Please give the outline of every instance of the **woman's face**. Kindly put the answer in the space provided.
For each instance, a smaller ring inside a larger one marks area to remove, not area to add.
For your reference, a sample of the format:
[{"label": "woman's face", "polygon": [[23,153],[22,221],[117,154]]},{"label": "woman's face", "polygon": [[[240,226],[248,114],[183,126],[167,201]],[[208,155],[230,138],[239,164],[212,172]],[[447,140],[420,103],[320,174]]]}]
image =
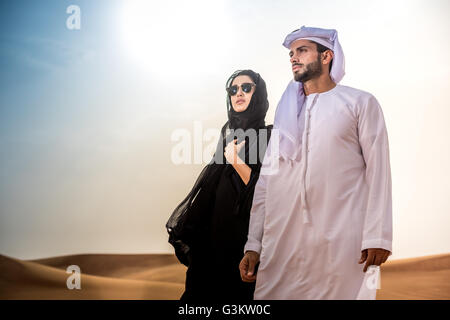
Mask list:
[{"label": "woman's face", "polygon": [[255,86],[252,86],[251,91],[247,93],[243,92],[241,85],[244,83],[254,83],[252,79],[249,76],[245,75],[238,75],[232,82],[230,86],[237,85],[238,87],[237,94],[230,96],[233,109],[237,112],[241,112],[247,109],[253,94],[255,90]]}]

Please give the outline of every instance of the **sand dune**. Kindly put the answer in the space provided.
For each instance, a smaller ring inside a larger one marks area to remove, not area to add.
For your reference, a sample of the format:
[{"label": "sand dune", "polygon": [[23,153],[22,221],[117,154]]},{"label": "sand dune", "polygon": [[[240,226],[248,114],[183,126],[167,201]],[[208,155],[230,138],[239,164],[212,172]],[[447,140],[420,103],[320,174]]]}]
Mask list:
[{"label": "sand dune", "polygon": [[381,267],[381,289],[377,291],[377,299],[383,300],[388,299],[402,300],[407,299],[450,299],[450,254],[437,255],[389,261]]},{"label": "sand dune", "polygon": [[[184,289],[184,281],[185,267],[179,264],[174,256],[170,255],[82,255],[58,257],[31,261],[24,261],[0,255],[0,299],[179,299]],[[73,263],[81,268],[81,289],[68,290],[66,280],[71,275],[65,272],[66,268]],[[158,270],[158,274],[153,273]]]},{"label": "sand dune", "polygon": [[[178,299],[183,292],[186,268],[180,264],[174,255],[166,254],[129,255],[123,254],[85,254],[81,255],[72,255],[25,261],[6,256],[0,255],[0,299]],[[450,299],[450,254],[438,255],[389,261],[381,267],[381,288],[377,293],[377,299]],[[65,270],[70,265],[78,265],[81,270],[81,289],[68,290],[65,282],[70,275]]]},{"label": "sand dune", "polygon": [[[170,254],[152,254],[148,255],[120,254],[85,254],[81,255],[74,255],[62,256],[51,258],[35,260],[29,260],[32,262],[65,270],[70,265],[79,265],[83,273],[107,277],[134,279],[134,274],[140,274],[148,272],[152,272],[156,269],[171,267],[175,267],[178,271],[183,269],[175,256]],[[183,279],[177,282],[184,283],[184,272]],[[139,280],[151,280],[140,277]],[[174,282],[172,279],[168,281]]]}]

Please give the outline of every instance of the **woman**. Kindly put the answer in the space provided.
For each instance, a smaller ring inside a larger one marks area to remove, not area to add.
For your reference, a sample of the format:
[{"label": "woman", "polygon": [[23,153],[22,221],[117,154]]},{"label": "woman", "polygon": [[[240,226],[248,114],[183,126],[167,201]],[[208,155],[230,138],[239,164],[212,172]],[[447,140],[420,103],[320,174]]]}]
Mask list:
[{"label": "woman", "polygon": [[[253,300],[254,283],[245,283],[240,279],[239,265],[247,238],[249,219],[255,185],[259,175],[261,164],[272,126],[265,126],[265,116],[269,105],[265,83],[258,73],[248,70],[238,70],[229,78],[226,85],[228,120],[222,128],[221,134],[214,157],[202,171],[190,193],[175,210],[166,225],[169,235],[169,241],[175,248],[175,252],[180,261],[188,266],[186,277],[185,291],[181,298],[182,301],[215,301],[227,299]],[[226,134],[227,129],[232,132]]]}]

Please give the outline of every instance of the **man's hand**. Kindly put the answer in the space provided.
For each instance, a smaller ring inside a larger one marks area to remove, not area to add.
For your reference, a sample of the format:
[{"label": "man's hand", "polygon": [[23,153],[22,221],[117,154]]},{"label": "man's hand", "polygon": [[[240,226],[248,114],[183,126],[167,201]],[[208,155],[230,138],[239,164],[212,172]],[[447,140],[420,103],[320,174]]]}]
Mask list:
[{"label": "man's hand", "polygon": [[380,248],[368,248],[370,249],[366,249],[361,252],[361,257],[358,263],[360,264],[364,262],[365,261],[366,263],[364,267],[363,272],[366,272],[368,267],[371,265],[375,265],[379,266],[383,263],[385,263],[388,258],[390,251]]},{"label": "man's hand", "polygon": [[256,264],[259,262],[259,256],[260,256],[257,252],[253,251],[247,251],[241,261],[239,265],[240,275],[241,273],[241,279],[245,282],[252,282],[256,281],[256,274],[254,274]]}]

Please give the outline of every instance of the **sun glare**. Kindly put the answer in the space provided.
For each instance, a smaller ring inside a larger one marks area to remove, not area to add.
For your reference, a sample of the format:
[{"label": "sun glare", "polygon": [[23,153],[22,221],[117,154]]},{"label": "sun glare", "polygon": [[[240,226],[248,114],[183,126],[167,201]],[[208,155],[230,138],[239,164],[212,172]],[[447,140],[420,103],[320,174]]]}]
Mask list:
[{"label": "sun glare", "polygon": [[171,2],[134,0],[136,1],[126,1],[120,12],[120,33],[125,49],[133,60],[141,66],[148,69],[149,73],[161,75],[179,71],[188,72],[200,68],[204,68],[216,59],[220,53],[215,45],[219,45],[223,40],[226,31],[224,17],[225,6],[223,1],[208,1],[204,0]]}]

